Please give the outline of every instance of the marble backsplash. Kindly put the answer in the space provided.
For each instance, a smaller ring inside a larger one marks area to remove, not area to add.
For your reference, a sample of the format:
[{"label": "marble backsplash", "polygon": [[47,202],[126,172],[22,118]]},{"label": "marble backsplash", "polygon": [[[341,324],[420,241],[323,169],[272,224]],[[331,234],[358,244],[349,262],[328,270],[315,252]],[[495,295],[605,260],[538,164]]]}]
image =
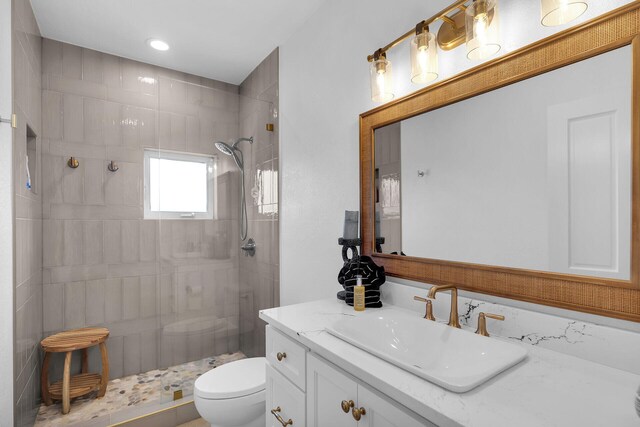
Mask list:
[{"label": "marble backsplash", "polygon": [[[625,328],[618,328],[587,321],[505,305],[480,299],[477,294],[468,294],[458,296],[458,303],[460,322],[463,327],[475,330],[479,312],[498,314],[505,316],[505,321],[487,320],[487,326],[491,335],[510,340],[514,340],[559,352],[640,375],[640,333],[632,330],[633,326]],[[416,286],[387,282],[382,288],[383,302],[424,314],[424,304],[413,300],[414,295],[425,297],[429,285]],[[446,323],[449,316],[450,304],[450,295],[446,291],[438,294],[433,304],[435,318]],[[597,320],[599,316],[591,316]],[[610,320],[602,318],[610,324]]]}]

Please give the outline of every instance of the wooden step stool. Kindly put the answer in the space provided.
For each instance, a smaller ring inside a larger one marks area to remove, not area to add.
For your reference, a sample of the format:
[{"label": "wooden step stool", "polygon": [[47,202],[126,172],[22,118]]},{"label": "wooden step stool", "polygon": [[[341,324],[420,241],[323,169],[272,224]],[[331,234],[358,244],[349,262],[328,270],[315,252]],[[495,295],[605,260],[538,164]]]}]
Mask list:
[{"label": "wooden step stool", "polygon": [[[45,353],[42,369],[41,380],[42,399],[46,406],[52,405],[52,400],[62,400],[62,413],[67,414],[70,410],[70,400],[98,390],[97,398],[105,396],[109,375],[109,366],[106,342],[109,335],[109,330],[105,328],[83,328],[57,333],[42,340],[41,345]],[[50,353],[66,353],[62,380],[50,385],[48,377]],[[87,349],[96,345],[100,347],[102,362],[102,374],[88,373],[88,362]],[[82,367],[81,374],[72,376],[70,374],[72,351],[82,350]]]}]

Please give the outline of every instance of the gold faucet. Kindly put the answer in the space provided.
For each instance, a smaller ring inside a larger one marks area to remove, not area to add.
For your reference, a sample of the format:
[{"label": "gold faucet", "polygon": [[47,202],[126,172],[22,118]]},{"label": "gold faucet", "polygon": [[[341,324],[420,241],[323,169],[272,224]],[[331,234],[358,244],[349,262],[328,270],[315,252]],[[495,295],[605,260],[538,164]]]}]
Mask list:
[{"label": "gold faucet", "polygon": [[453,285],[436,285],[431,287],[428,294],[428,298],[432,299],[436,299],[436,295],[439,291],[450,290],[451,292],[451,305],[450,318],[448,324],[449,326],[457,328],[461,327],[459,322],[458,311],[457,292],[457,288]]},{"label": "gold faucet", "polygon": [[480,312],[478,318],[478,324],[477,329],[475,333],[484,336],[488,337],[490,336],[487,330],[486,323],[486,318],[489,318],[497,320],[504,320],[505,316],[488,313]]}]

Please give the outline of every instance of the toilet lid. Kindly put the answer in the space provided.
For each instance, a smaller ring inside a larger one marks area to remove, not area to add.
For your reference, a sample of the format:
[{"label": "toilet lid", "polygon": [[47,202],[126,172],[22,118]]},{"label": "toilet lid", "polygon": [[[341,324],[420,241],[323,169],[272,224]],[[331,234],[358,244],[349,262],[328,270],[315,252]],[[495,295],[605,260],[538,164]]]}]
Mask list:
[{"label": "toilet lid", "polygon": [[246,396],[261,391],[265,389],[266,365],[266,359],[262,357],[239,360],[227,363],[211,370],[199,377],[195,383],[195,391],[199,397],[210,399],[226,399]]}]

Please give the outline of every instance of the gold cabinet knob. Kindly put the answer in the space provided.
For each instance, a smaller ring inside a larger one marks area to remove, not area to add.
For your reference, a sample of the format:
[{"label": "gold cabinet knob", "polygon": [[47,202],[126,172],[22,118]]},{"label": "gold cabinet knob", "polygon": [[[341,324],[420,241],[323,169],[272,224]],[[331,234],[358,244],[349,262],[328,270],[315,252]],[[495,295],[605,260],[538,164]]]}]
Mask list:
[{"label": "gold cabinet knob", "polygon": [[354,407],[355,405],[355,404],[353,400],[343,400],[341,403],[341,407],[344,413],[349,413],[350,409]]},{"label": "gold cabinet knob", "polygon": [[278,361],[280,361],[280,362],[287,357],[286,353],[284,352],[278,352],[276,356]]},{"label": "gold cabinet knob", "polygon": [[360,420],[363,415],[366,415],[366,411],[365,408],[361,407],[362,408],[353,408],[352,410],[352,414],[353,418],[357,421],[361,421]]},{"label": "gold cabinet knob", "polygon": [[275,418],[280,422],[283,427],[294,424],[292,419],[285,421],[280,414],[281,410],[282,411],[280,407],[278,406],[270,411]]}]

